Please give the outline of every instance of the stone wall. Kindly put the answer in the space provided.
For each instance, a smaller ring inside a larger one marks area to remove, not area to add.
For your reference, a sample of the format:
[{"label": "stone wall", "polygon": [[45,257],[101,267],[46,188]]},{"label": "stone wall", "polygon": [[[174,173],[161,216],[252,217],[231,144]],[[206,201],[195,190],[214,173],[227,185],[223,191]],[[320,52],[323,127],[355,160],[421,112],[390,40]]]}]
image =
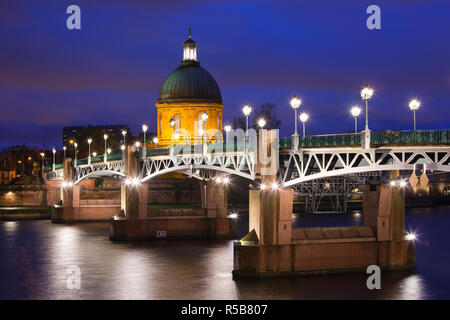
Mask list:
[{"label": "stone wall", "polygon": [[44,206],[44,197],[45,193],[43,189],[38,191],[0,191],[0,207],[23,206],[31,206],[40,207]]}]

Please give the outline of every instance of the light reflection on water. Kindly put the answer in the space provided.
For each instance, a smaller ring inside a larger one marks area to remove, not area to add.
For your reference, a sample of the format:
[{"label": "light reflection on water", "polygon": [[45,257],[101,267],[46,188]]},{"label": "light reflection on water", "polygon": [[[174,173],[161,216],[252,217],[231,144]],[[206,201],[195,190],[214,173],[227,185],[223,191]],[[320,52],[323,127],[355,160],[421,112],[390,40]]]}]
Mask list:
[{"label": "light reflection on water", "polygon": [[[375,299],[425,299],[450,297],[450,285],[447,274],[450,267],[450,255],[447,248],[450,238],[447,228],[450,222],[450,207],[439,207],[425,214],[419,209],[410,210],[407,216],[407,228],[415,230],[419,227],[421,236],[417,244],[417,272],[412,274],[392,272],[382,274],[382,291],[369,291],[366,287],[367,274],[349,274],[303,277],[287,279],[257,279],[233,281],[231,276],[232,264],[232,241],[227,240],[169,241],[126,243],[111,242],[108,238],[108,225],[99,223],[66,225],[54,225],[47,221],[0,222],[0,298],[5,299],[328,299],[360,298]],[[363,219],[354,213],[344,216],[320,215],[294,216],[294,225],[300,226],[361,224]],[[81,270],[81,290],[71,290],[66,288],[67,267],[77,265]],[[241,234],[246,233],[249,218],[241,214],[239,230]]]}]

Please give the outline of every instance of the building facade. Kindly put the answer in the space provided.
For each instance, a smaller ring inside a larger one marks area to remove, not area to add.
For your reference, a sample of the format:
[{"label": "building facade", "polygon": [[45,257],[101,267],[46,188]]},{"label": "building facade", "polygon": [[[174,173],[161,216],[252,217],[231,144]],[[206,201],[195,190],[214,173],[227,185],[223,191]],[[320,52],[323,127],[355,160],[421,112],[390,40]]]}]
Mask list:
[{"label": "building facade", "polygon": [[221,92],[216,81],[208,71],[201,67],[197,57],[197,47],[196,42],[192,39],[189,29],[189,37],[183,44],[183,57],[179,67],[172,72],[165,80],[160,90],[156,104],[157,112],[157,134],[160,145],[165,146],[172,144],[187,143],[195,144],[201,143],[202,138],[211,139],[211,137],[222,131],[222,114],[223,108]]},{"label": "building facade", "polygon": [[41,178],[41,168],[42,158],[40,150],[34,147],[18,146],[14,146],[3,149],[0,153],[0,184],[8,184],[20,178],[24,184],[36,182]]}]

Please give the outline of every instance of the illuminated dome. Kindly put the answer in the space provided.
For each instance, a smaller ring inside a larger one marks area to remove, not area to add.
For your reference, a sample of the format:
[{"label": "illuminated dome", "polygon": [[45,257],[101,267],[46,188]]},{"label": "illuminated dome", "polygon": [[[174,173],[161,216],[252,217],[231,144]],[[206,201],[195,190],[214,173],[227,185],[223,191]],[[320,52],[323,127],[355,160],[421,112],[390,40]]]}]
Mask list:
[{"label": "illuminated dome", "polygon": [[192,38],[189,31],[189,38],[183,43],[183,59],[180,63],[180,66],[171,73],[165,80],[160,90],[158,97],[158,103],[169,103],[192,102],[222,103],[222,96],[218,84],[208,71],[201,67],[197,59],[196,44]]}]

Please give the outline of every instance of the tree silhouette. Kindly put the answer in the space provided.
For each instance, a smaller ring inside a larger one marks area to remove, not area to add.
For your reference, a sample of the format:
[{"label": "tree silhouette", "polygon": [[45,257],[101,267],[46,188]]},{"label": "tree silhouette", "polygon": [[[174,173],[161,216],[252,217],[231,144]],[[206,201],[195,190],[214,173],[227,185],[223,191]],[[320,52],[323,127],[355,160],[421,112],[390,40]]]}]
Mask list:
[{"label": "tree silhouette", "polygon": [[[259,118],[264,118],[266,122],[264,129],[279,129],[281,122],[276,116],[275,109],[276,109],[276,105],[272,103],[265,103],[254,109],[249,118],[249,127],[254,127],[252,128],[259,129],[258,122]],[[244,130],[246,129],[246,121],[245,116],[241,115],[242,116],[237,116],[233,118],[233,128],[238,129],[240,128]]]}]

